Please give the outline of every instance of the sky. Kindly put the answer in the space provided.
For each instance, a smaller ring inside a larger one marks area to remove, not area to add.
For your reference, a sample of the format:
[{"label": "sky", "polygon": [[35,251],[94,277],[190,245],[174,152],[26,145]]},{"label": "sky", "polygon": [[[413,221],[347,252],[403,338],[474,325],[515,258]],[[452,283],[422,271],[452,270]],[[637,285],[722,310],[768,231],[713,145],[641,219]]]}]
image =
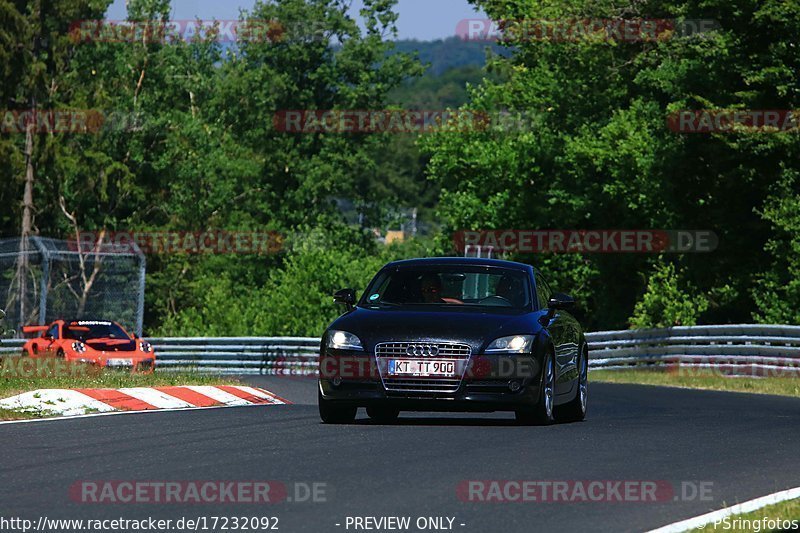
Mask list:
[{"label": "sky", "polygon": [[[396,10],[399,12],[398,29],[398,38],[403,39],[432,40],[453,36],[460,20],[482,17],[466,0],[399,0]],[[226,20],[238,18],[240,9],[250,10],[256,0],[172,0],[173,11],[172,18],[182,20],[198,18],[204,20],[209,19]],[[114,0],[108,11],[107,18],[115,20],[125,18],[125,0]],[[356,15],[362,4],[362,0],[353,0],[352,10]]]}]

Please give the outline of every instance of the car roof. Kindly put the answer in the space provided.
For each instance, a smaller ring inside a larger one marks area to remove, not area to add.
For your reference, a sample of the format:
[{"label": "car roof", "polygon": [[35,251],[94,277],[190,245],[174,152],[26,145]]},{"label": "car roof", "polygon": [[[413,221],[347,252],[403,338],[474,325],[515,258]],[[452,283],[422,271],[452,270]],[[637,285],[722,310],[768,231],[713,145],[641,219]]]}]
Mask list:
[{"label": "car roof", "polygon": [[426,266],[460,266],[481,266],[530,271],[533,267],[527,264],[517,262],[495,259],[467,257],[440,257],[436,258],[421,258],[395,261],[388,264],[383,268]]}]

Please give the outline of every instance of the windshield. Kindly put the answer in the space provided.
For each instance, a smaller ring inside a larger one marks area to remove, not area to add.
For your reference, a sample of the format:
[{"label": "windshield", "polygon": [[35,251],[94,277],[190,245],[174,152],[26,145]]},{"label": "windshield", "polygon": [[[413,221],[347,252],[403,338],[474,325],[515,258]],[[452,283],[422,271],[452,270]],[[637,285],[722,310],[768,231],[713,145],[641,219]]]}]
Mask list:
[{"label": "windshield", "polygon": [[63,328],[64,334],[64,338],[84,341],[92,339],[117,339],[129,341],[130,337],[120,326],[112,322],[92,321],[79,321],[70,323]]},{"label": "windshield", "polygon": [[522,309],[530,306],[530,288],[527,275],[523,272],[509,269],[477,267],[445,267],[393,270],[381,272],[373,281],[365,294],[363,301],[363,305],[408,306],[432,305],[447,306],[504,307]]}]

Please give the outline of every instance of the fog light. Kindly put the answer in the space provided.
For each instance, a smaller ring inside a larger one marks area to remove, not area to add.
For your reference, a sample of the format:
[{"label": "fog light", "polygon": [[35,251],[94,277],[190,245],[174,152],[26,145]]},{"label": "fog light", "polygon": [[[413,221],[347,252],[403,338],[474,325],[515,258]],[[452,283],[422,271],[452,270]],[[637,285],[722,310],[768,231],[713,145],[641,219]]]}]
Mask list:
[{"label": "fog light", "polygon": [[521,386],[521,384],[517,381],[513,380],[509,382],[508,386],[511,392],[516,392],[520,390]]},{"label": "fog light", "polygon": [[333,377],[332,384],[336,387],[340,386],[342,382],[342,378],[338,376],[334,378]]}]

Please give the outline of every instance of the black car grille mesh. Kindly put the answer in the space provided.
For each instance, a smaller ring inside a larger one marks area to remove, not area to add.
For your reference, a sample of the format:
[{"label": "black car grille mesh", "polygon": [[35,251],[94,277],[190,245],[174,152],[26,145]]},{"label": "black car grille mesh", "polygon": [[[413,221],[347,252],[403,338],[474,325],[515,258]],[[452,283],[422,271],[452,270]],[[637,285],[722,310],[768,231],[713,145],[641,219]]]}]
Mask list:
[{"label": "black car grille mesh", "polygon": [[377,357],[409,357],[407,351],[410,346],[417,345],[436,346],[440,352],[436,357],[452,359],[468,359],[471,353],[471,349],[469,345],[452,343],[422,343],[400,342],[385,343],[378,344],[375,349],[375,353]]},{"label": "black car grille mesh", "polygon": [[[388,342],[376,345],[375,352],[384,386],[387,391],[397,393],[409,392],[430,393],[442,393],[449,394],[457,392],[461,385],[463,374],[471,354],[471,347],[466,344],[455,343],[419,342]],[[414,376],[404,377],[386,376],[385,361],[391,358],[435,359],[453,359],[459,361],[457,368],[462,367],[462,375],[458,378],[425,378]],[[431,347],[436,347],[438,353],[434,355],[417,356],[409,354],[409,348],[414,346],[426,346],[426,351]],[[385,364],[380,364],[383,359]]]}]

